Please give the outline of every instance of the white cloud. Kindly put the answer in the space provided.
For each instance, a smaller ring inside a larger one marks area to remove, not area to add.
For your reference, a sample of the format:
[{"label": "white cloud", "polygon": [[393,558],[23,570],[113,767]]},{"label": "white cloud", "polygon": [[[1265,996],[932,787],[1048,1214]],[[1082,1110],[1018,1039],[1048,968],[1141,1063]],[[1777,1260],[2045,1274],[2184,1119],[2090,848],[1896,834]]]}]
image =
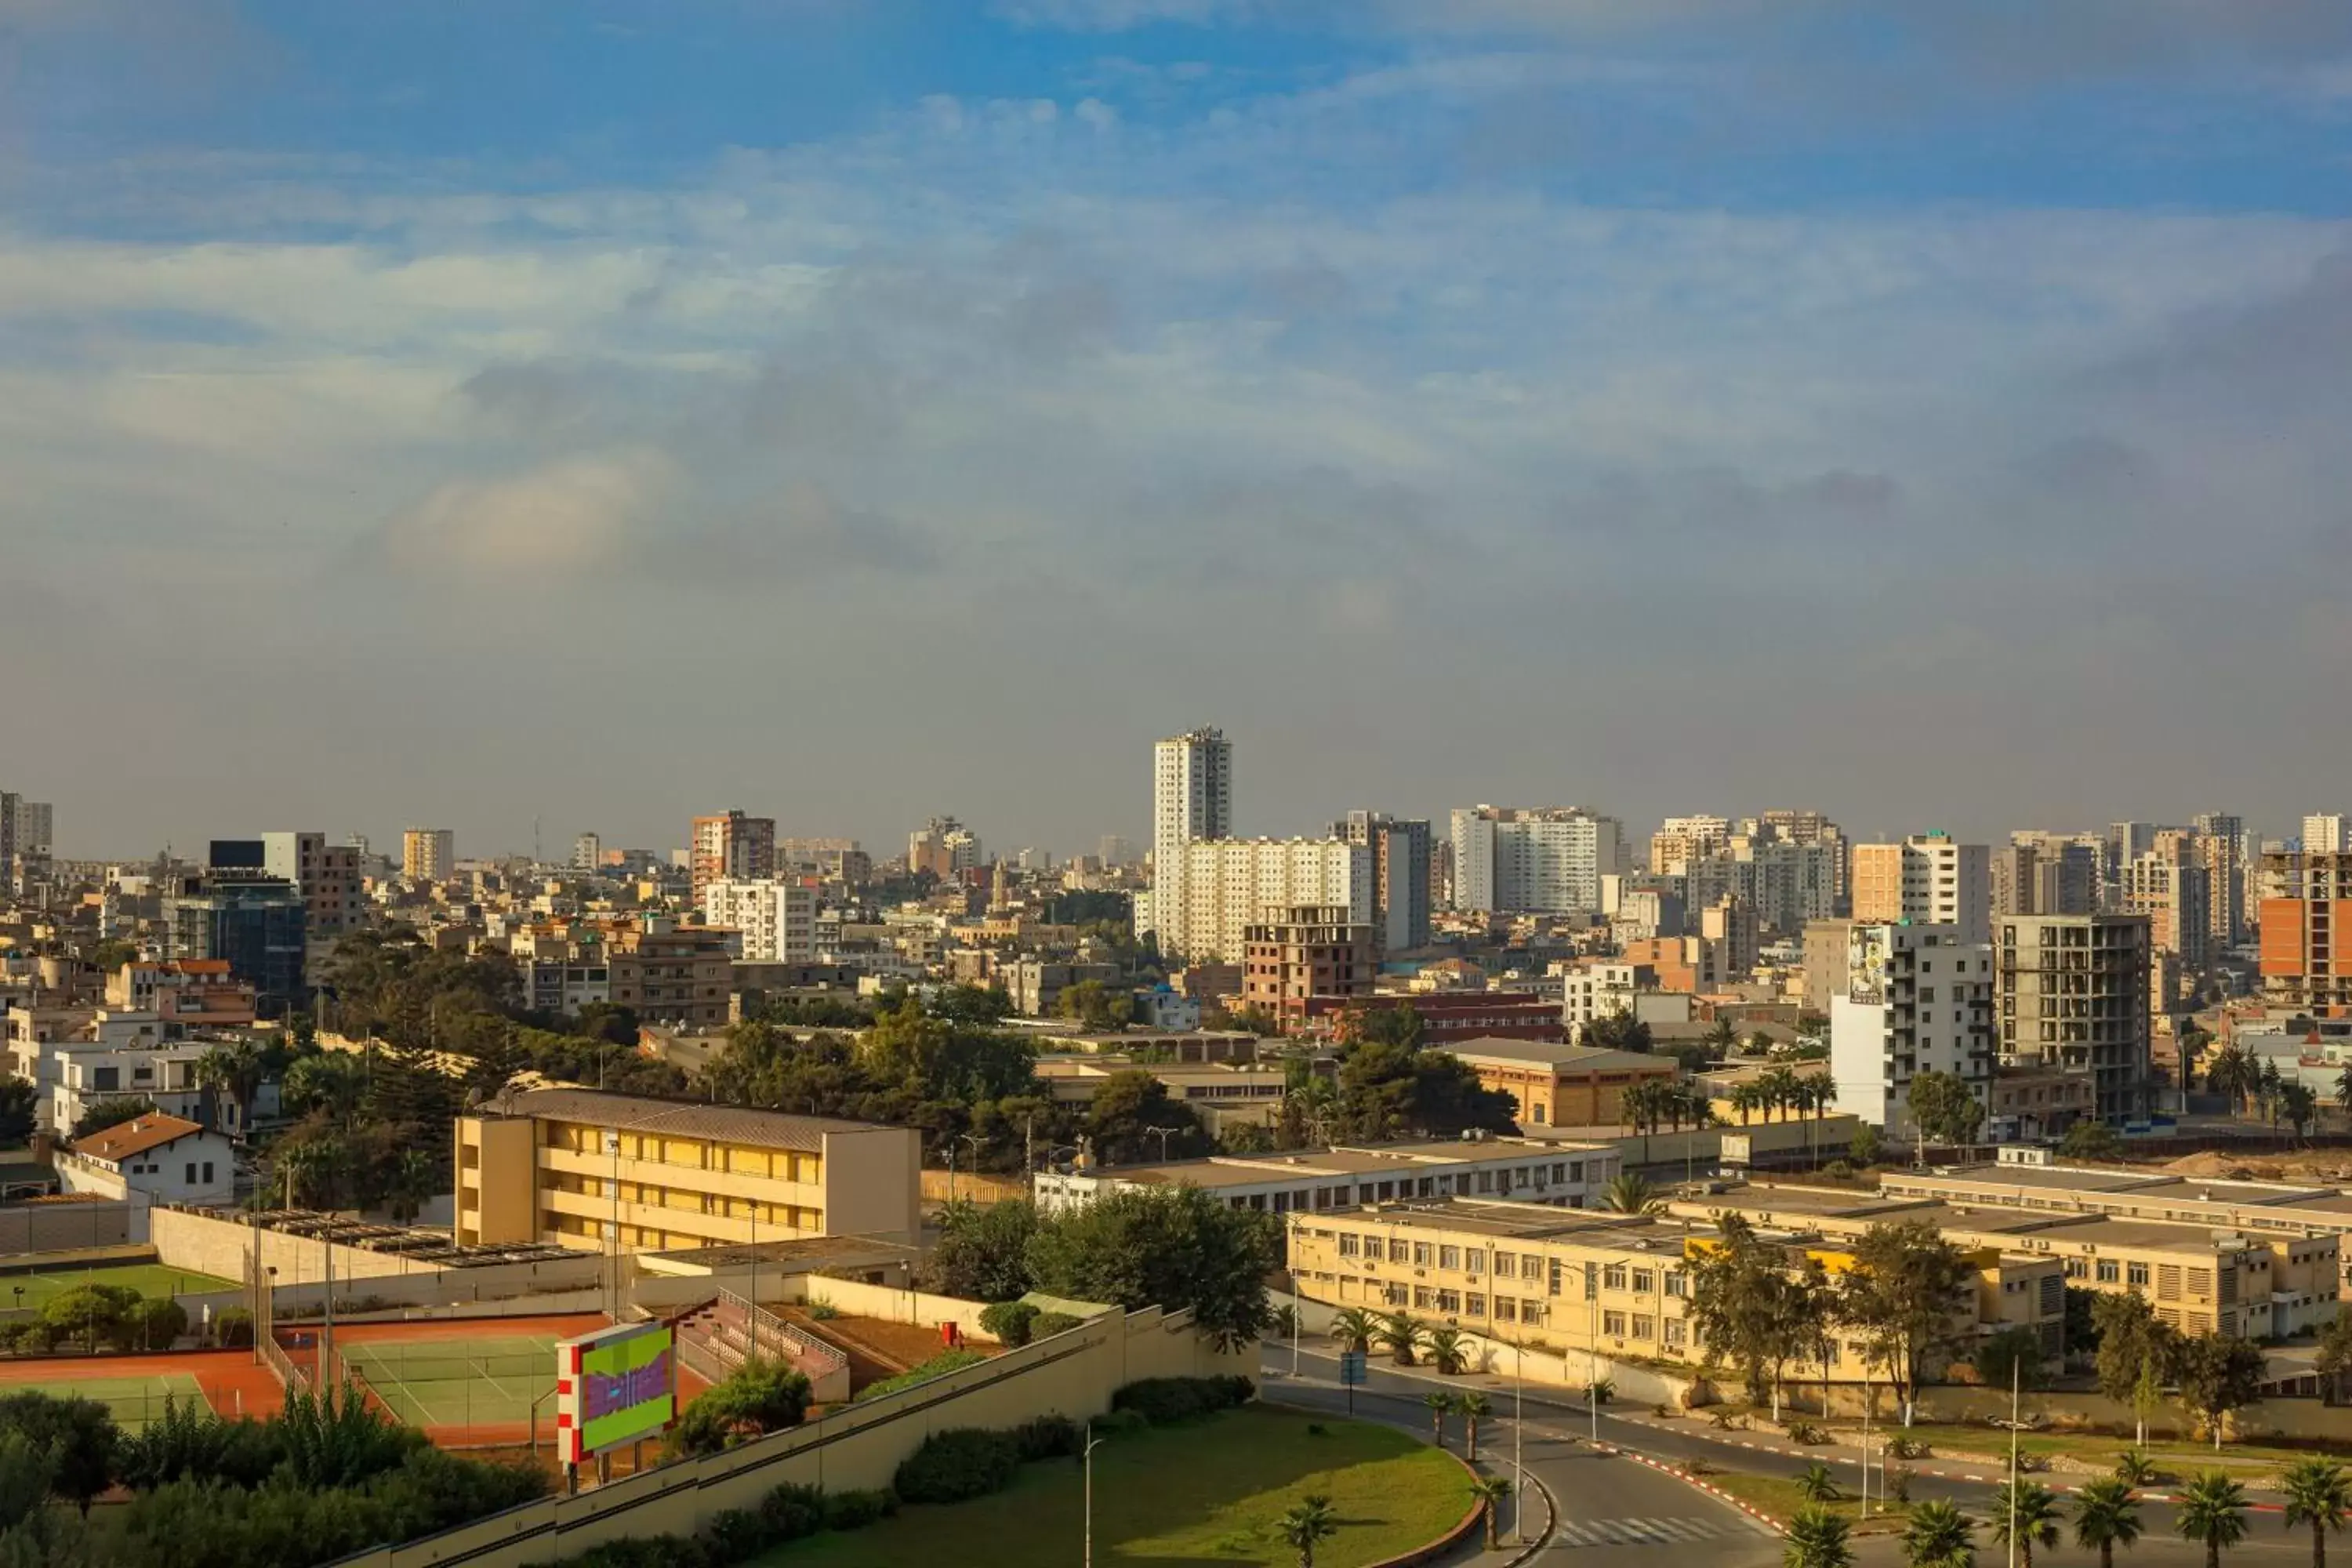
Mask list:
[{"label": "white cloud", "polygon": [[453,480],[437,488],[413,508],[387,520],[374,542],[375,553],[385,564],[403,574],[447,584],[474,581],[542,582],[603,570],[619,562],[674,484],[676,475],[670,461],[657,451],[639,450],[562,459],[520,474],[494,479]]}]

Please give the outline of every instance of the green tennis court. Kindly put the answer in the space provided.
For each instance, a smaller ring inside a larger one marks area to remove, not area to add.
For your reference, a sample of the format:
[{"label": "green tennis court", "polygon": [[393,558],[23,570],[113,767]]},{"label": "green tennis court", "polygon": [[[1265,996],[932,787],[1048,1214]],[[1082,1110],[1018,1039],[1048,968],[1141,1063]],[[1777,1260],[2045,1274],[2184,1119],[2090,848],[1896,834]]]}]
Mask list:
[{"label": "green tennis court", "polygon": [[480,1338],[378,1342],[339,1341],[335,1350],[346,1371],[372,1389],[396,1418],[422,1428],[524,1423],[530,1418],[534,1401],[542,1401],[541,1415],[551,1423],[558,1337],[551,1335],[512,1335]]},{"label": "green tennis court", "polygon": [[150,1421],[162,1419],[167,1396],[202,1410],[211,1408],[194,1377],[182,1373],[166,1373],[142,1376],[84,1378],[60,1377],[48,1382],[11,1384],[0,1393],[12,1393],[33,1389],[59,1397],[84,1397],[103,1403],[117,1425],[129,1431],[142,1431]]},{"label": "green tennis court", "polygon": [[238,1281],[148,1262],[90,1266],[62,1265],[53,1269],[0,1275],[0,1313],[16,1311],[36,1312],[58,1295],[88,1283],[132,1288],[148,1300],[238,1289]]}]

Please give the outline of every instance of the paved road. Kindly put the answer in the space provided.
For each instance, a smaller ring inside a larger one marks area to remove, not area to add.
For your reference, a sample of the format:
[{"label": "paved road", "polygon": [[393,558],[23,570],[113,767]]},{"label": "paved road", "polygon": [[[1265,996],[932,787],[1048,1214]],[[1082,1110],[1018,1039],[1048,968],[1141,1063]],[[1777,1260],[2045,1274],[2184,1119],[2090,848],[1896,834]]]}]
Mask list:
[{"label": "paved road", "polygon": [[[1561,1525],[1537,1562],[1549,1568],[1660,1568],[1671,1550],[1703,1551],[1708,1563],[1737,1568],[1780,1562],[1780,1545],[1730,1508],[1678,1479],[1593,1453],[1582,1440],[1591,1428],[1585,1407],[1549,1396],[1525,1396],[1524,1463],[1559,1499]],[[1817,1459],[1831,1463],[1851,1492],[1859,1468],[1853,1458],[1818,1450],[1795,1457],[1752,1446],[1778,1434],[1721,1434],[1688,1422],[1652,1423],[1645,1413],[1603,1410],[1598,1422],[1601,1441],[1673,1462],[1696,1458],[1722,1470],[1793,1477]],[[1441,1379],[1373,1366],[1370,1384],[1356,1392],[1360,1411],[1428,1426],[1420,1396],[1433,1386],[1480,1386],[1496,1405],[1497,1418],[1481,1428],[1481,1455],[1507,1461],[1512,1443],[1510,1387],[1486,1380]],[[1341,1407],[1335,1355],[1301,1346],[1298,1382],[1290,1380],[1291,1352],[1287,1343],[1265,1347],[1268,1393],[1289,1402]],[[2131,1568],[2201,1568],[2202,1549],[2179,1539],[2169,1504],[2147,1500],[2140,1508],[2144,1536],[2122,1559]],[[2275,1510],[2250,1514],[2250,1536],[2225,1561],[2283,1568],[2281,1552],[2309,1561],[2308,1529],[2287,1530]],[[1998,1474],[1972,1481],[1959,1477],[1915,1476],[1909,1495],[1916,1500],[1945,1496],[1980,1520],[1990,1512]],[[2067,1542],[2033,1552],[2037,1568],[2095,1564],[2096,1555]],[[1857,1542],[1864,1568],[1878,1568],[1900,1560],[1890,1539],[1868,1536]],[[1991,1568],[2006,1555],[1979,1532],[1979,1557]],[[1696,1521],[1714,1527],[1716,1535],[1696,1534]],[[2043,1477],[2045,1485],[2064,1486],[2070,1478]]]},{"label": "paved road", "polygon": [[[1622,1458],[1601,1454],[1577,1439],[1580,1428],[1555,1411],[1528,1406],[1517,1458],[1528,1473],[1546,1486],[1558,1503],[1558,1524],[1537,1562],[1559,1568],[1663,1568],[1696,1552],[1718,1568],[1766,1568],[1781,1558],[1777,1536],[1739,1511],[1681,1480]],[[1355,1392],[1357,1413],[1428,1431],[1429,1417],[1420,1400],[1429,1384],[1374,1368],[1371,1384]],[[1301,1379],[1268,1378],[1266,1394],[1286,1402],[1342,1411],[1346,1392],[1336,1385],[1336,1363],[1303,1355]],[[1513,1465],[1513,1434],[1507,1399],[1496,1403],[1505,1418],[1481,1425],[1481,1458],[1507,1474]],[[1541,1503],[1529,1500],[1530,1529],[1543,1521]],[[1452,1441],[1459,1445],[1459,1420],[1448,1422]],[[1287,1348],[1277,1360],[1286,1374]],[[1269,1372],[1278,1362],[1268,1351]]]}]

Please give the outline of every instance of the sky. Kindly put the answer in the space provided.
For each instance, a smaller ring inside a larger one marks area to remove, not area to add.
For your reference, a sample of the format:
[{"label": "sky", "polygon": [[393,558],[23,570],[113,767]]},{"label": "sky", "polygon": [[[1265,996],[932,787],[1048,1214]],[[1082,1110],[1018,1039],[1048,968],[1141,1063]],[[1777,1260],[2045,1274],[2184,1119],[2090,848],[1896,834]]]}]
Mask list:
[{"label": "sky", "polygon": [[122,856],[264,828],[454,827],[461,852],[683,842],[689,816],[735,806],[891,852],[929,814],[957,814],[993,849],[1147,835],[1150,741],[1205,722],[1234,740],[1238,829],[1307,833],[1357,805],[1434,816],[1470,803],[1593,805],[1643,832],[1664,815],[1815,805],[1863,834],[2077,826],[2231,809],[2269,835],[2352,798],[2352,8],[2336,0],[0,0],[0,785],[56,803],[60,853]]}]

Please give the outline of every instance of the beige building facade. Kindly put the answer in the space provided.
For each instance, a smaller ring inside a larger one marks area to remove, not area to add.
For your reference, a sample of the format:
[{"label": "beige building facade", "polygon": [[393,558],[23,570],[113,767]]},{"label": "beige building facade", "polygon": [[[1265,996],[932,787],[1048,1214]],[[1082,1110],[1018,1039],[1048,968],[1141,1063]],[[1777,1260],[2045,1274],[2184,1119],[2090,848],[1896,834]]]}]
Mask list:
[{"label": "beige building facade", "polygon": [[586,1250],[652,1251],[831,1234],[910,1239],[919,1231],[919,1134],[912,1129],[578,1089],[542,1089],[514,1097],[510,1109],[460,1117],[457,1122],[455,1236],[461,1245],[552,1243]]}]

